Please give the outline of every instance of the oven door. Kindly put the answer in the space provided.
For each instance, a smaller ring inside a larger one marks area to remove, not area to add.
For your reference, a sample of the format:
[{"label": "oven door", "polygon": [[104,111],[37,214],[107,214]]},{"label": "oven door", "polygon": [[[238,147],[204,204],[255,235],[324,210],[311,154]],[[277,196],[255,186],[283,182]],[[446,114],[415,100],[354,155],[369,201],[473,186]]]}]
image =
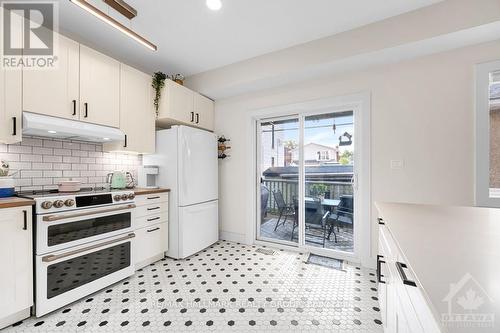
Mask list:
[{"label": "oven door", "polygon": [[36,254],[39,255],[61,250],[110,237],[127,232],[132,231],[133,222],[135,217],[135,204],[128,204],[126,205],[112,206],[51,214],[37,216],[36,235]]},{"label": "oven door", "polygon": [[69,249],[52,253],[48,255],[36,255],[36,295],[35,310],[37,318],[88,295],[117,282],[134,274],[133,251],[134,247],[132,243],[135,233],[127,233],[96,242],[90,243]]}]

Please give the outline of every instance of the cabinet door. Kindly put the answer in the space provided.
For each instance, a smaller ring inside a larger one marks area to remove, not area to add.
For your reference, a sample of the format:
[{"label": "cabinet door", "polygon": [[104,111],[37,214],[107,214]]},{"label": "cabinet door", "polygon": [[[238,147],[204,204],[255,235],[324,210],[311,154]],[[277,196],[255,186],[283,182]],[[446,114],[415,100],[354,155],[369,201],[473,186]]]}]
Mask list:
[{"label": "cabinet door", "polygon": [[21,70],[4,70],[0,68],[0,143],[7,143],[5,144],[20,142],[22,138],[22,128],[21,124],[22,110],[22,75]]},{"label": "cabinet door", "polygon": [[195,119],[194,112],[194,92],[189,89],[170,80],[166,80],[160,101],[159,114],[159,118],[166,118],[176,120],[176,121],[188,124],[194,124]]},{"label": "cabinet door", "polygon": [[134,241],[135,247],[134,261],[136,265],[141,263],[146,260],[163,253],[167,251],[168,247],[168,223],[160,223],[158,224],[139,229],[135,231],[136,237]]},{"label": "cabinet door", "polygon": [[121,64],[120,77],[120,129],[125,133],[127,138],[126,142],[106,144],[104,150],[119,150],[136,152],[146,154],[155,152],[155,114],[153,106],[153,94],[151,84],[151,77],[127,65]]},{"label": "cabinet door", "polygon": [[79,100],[79,43],[59,35],[59,47],[58,58],[55,69],[47,70],[33,70],[27,69],[23,70],[23,110],[26,111],[58,117],[78,120]]},{"label": "cabinet door", "polygon": [[120,63],[115,60],[87,47],[80,45],[80,120],[92,123],[115,127],[119,127],[120,113],[119,114],[120,98],[119,86],[120,84]]},{"label": "cabinet door", "polygon": [[208,98],[197,93],[194,93],[194,108],[196,125],[202,128],[213,131],[214,129],[214,102]]},{"label": "cabinet door", "polygon": [[[0,258],[2,265],[0,277],[0,317],[5,317],[30,307],[33,303],[33,281],[32,260],[33,256],[32,249],[32,234],[31,207],[24,208],[9,208],[1,210],[0,219]],[[26,215],[26,225],[24,219]]]}]

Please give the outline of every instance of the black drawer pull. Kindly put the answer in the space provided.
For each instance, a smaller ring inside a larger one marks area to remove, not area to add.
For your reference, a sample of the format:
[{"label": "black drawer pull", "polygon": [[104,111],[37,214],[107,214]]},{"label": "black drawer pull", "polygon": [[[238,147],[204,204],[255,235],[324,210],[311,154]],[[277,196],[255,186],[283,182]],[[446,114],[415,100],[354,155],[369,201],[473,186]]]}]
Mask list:
[{"label": "black drawer pull", "polygon": [[88,116],[88,103],[84,103],[84,117],[87,118]]},{"label": "black drawer pull", "polygon": [[125,133],[124,140],[124,148],[127,148],[128,144],[128,139],[126,134]]},{"label": "black drawer pull", "polygon": [[150,200],[155,199],[160,199],[160,196],[156,196],[154,197],[149,197],[146,199]]},{"label": "black drawer pull", "polygon": [[156,207],[152,208],[147,208],[148,212],[149,211],[160,209],[160,207]]},{"label": "black drawer pull", "polygon": [[12,135],[15,136],[17,135],[17,117],[12,117],[13,124],[13,128]]},{"label": "black drawer pull", "polygon": [[378,220],[378,224],[381,225],[385,225],[385,221],[381,218],[380,217],[376,220]]},{"label": "black drawer pull", "polygon": [[386,262],[379,259],[385,258],[381,255],[377,255],[377,277],[378,283],[385,284],[386,282],[381,279],[383,276],[381,273],[381,264],[385,264]]},{"label": "black drawer pull", "polygon": [[396,266],[399,273],[403,282],[403,284],[415,287],[417,287],[417,286],[415,282],[408,279],[404,271],[407,267],[407,265],[403,263],[399,262],[396,262]]},{"label": "black drawer pull", "polygon": [[76,100],[72,100],[73,107],[73,111],[72,115],[75,116],[77,111],[76,110]]},{"label": "black drawer pull", "polygon": [[147,230],[148,234],[149,232],[153,232],[161,229],[159,228],[161,227],[158,227],[153,229]]},{"label": "black drawer pull", "polygon": [[25,210],[23,210],[23,230],[27,230],[27,211]]},{"label": "black drawer pull", "polygon": [[191,112],[191,122],[194,122],[194,112]]},{"label": "black drawer pull", "polygon": [[153,218],[147,219],[148,222],[158,220],[160,219],[160,217],[157,217]]},{"label": "black drawer pull", "polygon": [[199,124],[199,120],[200,116],[199,118],[199,113],[196,113],[196,124]]}]

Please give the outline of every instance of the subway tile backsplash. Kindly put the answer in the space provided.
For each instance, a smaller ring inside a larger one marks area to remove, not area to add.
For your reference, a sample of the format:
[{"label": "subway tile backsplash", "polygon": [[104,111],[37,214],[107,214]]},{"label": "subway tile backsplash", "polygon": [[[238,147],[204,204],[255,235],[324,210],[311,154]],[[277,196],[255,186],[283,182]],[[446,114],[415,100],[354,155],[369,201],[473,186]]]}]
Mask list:
[{"label": "subway tile backsplash", "polygon": [[22,142],[10,145],[0,144],[0,159],[9,162],[10,169],[17,172],[14,177],[16,181],[16,190],[26,190],[55,189],[60,181],[72,179],[81,181],[83,187],[106,186],[106,175],[115,170],[130,171],[137,179],[137,171],[142,162],[142,156],[117,153],[102,152],[102,145],[84,142],[25,136]]}]

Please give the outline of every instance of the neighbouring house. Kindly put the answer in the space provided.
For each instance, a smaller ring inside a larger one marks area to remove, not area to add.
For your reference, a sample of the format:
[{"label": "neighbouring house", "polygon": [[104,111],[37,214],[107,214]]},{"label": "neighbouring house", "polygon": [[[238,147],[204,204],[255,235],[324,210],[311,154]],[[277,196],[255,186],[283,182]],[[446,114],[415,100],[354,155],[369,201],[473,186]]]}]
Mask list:
[{"label": "neighbouring house", "polygon": [[[339,147],[334,147],[328,146],[315,143],[309,143],[304,146],[304,157],[305,165],[319,165],[325,163],[335,163],[339,161]],[[297,147],[291,151],[292,155],[291,157],[293,162],[298,165],[299,155],[299,151]]]}]

